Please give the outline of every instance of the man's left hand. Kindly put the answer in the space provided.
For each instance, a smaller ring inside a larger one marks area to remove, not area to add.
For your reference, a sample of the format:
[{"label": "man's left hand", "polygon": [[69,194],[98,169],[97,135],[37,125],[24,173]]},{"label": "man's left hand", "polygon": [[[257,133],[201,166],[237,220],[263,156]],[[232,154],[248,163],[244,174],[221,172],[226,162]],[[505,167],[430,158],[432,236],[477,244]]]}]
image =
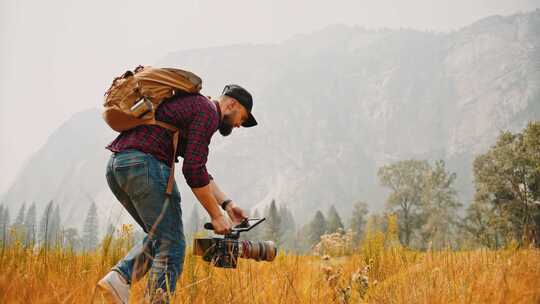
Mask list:
[{"label": "man's left hand", "polygon": [[248,218],[247,214],[244,211],[244,210],[239,207],[233,202],[231,202],[226,206],[226,210],[234,225],[236,225],[240,224],[243,220]]}]

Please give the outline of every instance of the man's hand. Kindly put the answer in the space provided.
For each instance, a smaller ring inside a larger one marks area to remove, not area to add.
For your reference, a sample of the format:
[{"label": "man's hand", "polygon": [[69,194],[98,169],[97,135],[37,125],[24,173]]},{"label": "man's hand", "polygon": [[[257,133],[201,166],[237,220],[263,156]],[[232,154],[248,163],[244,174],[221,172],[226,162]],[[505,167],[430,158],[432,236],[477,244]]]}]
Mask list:
[{"label": "man's hand", "polygon": [[226,206],[226,210],[233,223],[235,226],[241,223],[243,220],[248,218],[247,214],[239,207],[233,202],[231,202]]},{"label": "man's hand", "polygon": [[223,235],[231,232],[232,226],[228,218],[227,219],[224,215],[220,214],[221,215],[217,217],[212,219],[211,222],[213,226],[214,230],[215,233]]}]

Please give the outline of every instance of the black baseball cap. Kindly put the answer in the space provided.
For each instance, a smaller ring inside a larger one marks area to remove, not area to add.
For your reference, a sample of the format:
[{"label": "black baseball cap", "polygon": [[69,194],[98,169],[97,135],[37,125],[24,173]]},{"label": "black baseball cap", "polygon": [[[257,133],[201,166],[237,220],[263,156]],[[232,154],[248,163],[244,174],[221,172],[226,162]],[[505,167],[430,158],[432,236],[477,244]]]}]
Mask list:
[{"label": "black baseball cap", "polygon": [[240,86],[235,84],[231,84],[224,87],[222,94],[236,99],[239,103],[245,107],[248,113],[248,119],[241,125],[244,127],[252,127],[258,124],[251,112],[253,105],[253,100],[251,94],[246,90]]}]

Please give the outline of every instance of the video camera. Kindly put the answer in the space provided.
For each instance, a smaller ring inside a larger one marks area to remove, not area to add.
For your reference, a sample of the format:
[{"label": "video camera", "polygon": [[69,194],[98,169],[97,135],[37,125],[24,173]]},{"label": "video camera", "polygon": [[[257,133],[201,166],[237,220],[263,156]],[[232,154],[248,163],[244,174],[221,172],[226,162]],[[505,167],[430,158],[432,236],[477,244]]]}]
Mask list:
[{"label": "video camera", "polygon": [[[194,255],[202,256],[204,261],[211,262],[213,266],[224,268],[236,268],[238,257],[242,258],[251,259],[258,261],[273,261],[277,253],[277,248],[273,241],[261,241],[239,240],[240,233],[249,231],[265,220],[265,218],[246,219],[241,223],[233,228],[231,232],[222,238],[198,238],[194,239]],[[212,223],[205,223],[204,228],[209,230],[213,230]],[[250,226],[249,221],[257,221]]]}]

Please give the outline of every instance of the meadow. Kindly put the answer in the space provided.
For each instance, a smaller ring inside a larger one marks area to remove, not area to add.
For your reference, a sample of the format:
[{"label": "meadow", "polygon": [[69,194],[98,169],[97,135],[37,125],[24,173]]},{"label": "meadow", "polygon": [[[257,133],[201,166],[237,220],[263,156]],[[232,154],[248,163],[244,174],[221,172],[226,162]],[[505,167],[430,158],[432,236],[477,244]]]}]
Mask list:
[{"label": "meadow", "polygon": [[[338,244],[331,244],[317,255],[303,255],[281,252],[273,262],[259,262],[241,259],[236,270],[214,268],[199,257],[193,255],[188,247],[182,276],[172,303],[394,303],[540,303],[540,253],[538,249],[513,246],[497,250],[478,249],[464,250],[414,251],[403,247],[391,235],[380,233],[372,233],[357,247],[345,248]],[[28,248],[17,242],[1,249],[0,258],[0,303],[106,303],[95,287],[96,283],[127,250],[134,242],[129,236],[121,235],[117,238],[106,238],[96,250],[84,253],[76,252],[68,248],[55,247],[47,248]],[[144,303],[144,290],[145,284],[144,280],[133,285],[130,303]]]}]

